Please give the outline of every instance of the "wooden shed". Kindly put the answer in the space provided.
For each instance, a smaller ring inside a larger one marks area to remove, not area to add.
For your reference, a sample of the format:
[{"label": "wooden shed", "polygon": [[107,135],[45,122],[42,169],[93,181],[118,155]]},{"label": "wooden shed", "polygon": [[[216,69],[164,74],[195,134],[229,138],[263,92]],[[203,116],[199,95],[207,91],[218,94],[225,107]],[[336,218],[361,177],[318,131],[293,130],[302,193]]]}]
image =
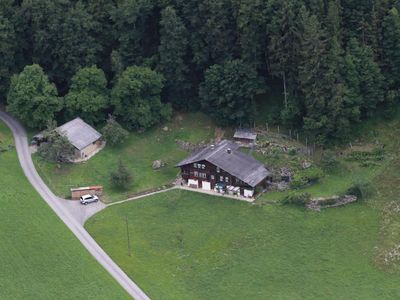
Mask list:
[{"label": "wooden shed", "polygon": [[103,186],[90,186],[88,187],[71,188],[70,190],[71,192],[71,199],[76,200],[77,200],[82,196],[88,194],[94,195],[101,196],[103,192]]},{"label": "wooden shed", "polygon": [[242,128],[236,130],[234,136],[234,141],[241,144],[241,145],[250,146],[254,145],[256,144],[257,134],[251,130],[249,129],[242,129]]}]

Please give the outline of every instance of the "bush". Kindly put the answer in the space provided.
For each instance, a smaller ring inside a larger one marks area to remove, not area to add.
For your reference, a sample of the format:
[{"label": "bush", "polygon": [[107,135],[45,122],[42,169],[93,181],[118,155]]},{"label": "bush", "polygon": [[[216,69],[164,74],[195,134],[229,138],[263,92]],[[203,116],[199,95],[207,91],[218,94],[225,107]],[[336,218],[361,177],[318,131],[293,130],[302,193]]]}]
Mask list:
[{"label": "bush", "polygon": [[364,200],[371,196],[372,195],[374,191],[372,186],[370,182],[368,181],[364,181],[360,180],[362,181],[355,182],[350,186],[346,192],[347,195],[352,195],[356,196],[358,200]]},{"label": "bush", "polygon": [[309,193],[305,192],[303,193],[293,193],[288,195],[282,200],[282,204],[286,205],[288,204],[295,205],[304,206],[308,203],[309,203],[311,199],[311,195]]},{"label": "bush", "polygon": [[299,188],[309,184],[312,183],[319,181],[319,179],[323,177],[324,175],[323,171],[320,168],[316,167],[312,167],[307,169],[299,171],[294,174],[293,179],[290,185],[294,188]]},{"label": "bush", "polygon": [[385,152],[383,148],[377,148],[372,151],[353,151],[347,158],[347,160],[356,161],[360,162],[361,163],[365,163],[366,161],[375,162],[381,161],[384,160],[385,156]]},{"label": "bush", "polygon": [[110,177],[110,181],[112,186],[118,188],[126,189],[132,182],[133,178],[132,174],[122,162],[120,160],[118,166],[116,170],[111,172]]},{"label": "bush", "polygon": [[334,152],[330,150],[327,150],[323,152],[321,159],[321,166],[324,170],[328,171],[332,171],[337,168],[338,164],[338,160]]},{"label": "bush", "polygon": [[128,135],[128,131],[127,131],[110,115],[107,121],[107,124],[103,127],[102,132],[104,138],[110,146],[115,146],[122,143],[127,139]]},{"label": "bush", "polygon": [[38,149],[38,154],[43,158],[50,161],[62,163],[69,162],[74,158],[75,153],[75,149],[69,141],[64,133],[60,133],[56,131],[56,125],[54,121],[49,121],[46,129],[43,134],[44,139],[46,142],[41,144]]},{"label": "bush", "polygon": [[297,149],[295,148],[291,148],[290,150],[289,148],[288,154],[292,156],[298,155],[297,154]]}]

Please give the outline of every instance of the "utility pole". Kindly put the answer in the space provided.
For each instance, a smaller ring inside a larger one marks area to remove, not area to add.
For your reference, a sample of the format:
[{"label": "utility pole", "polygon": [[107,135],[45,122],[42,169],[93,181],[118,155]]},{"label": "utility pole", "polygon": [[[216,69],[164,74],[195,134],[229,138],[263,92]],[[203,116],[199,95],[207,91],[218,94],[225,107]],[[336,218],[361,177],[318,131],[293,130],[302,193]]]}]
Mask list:
[{"label": "utility pole", "polygon": [[131,252],[130,237],[128,222],[128,218],[126,214],[126,225],[127,241],[128,251],[128,255],[131,256]]}]

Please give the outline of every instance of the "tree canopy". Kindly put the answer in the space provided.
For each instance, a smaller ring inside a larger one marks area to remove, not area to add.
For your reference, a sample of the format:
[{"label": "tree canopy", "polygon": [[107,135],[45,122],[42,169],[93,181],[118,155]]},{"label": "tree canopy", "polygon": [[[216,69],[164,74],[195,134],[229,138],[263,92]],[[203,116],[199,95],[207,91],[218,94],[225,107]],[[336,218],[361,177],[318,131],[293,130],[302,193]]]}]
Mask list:
[{"label": "tree canopy", "polygon": [[49,120],[53,120],[55,118],[55,114],[61,110],[62,104],[60,100],[57,96],[57,90],[54,84],[50,82],[47,76],[39,65],[33,64],[35,65],[26,66],[21,73],[12,77],[11,82],[10,89],[7,97],[8,103],[7,109],[28,126],[32,128],[44,128]]},{"label": "tree canopy", "polygon": [[104,72],[95,66],[80,69],[72,78],[70,90],[65,97],[65,107],[70,118],[74,118],[78,116],[82,118],[87,122],[93,124],[104,121],[105,119],[105,112],[109,105],[109,98],[107,86],[107,81]]},{"label": "tree canopy", "polygon": [[[12,75],[22,72],[25,66],[39,64],[57,88],[57,95],[65,98],[68,105],[60,114],[78,114],[89,110],[94,119],[87,120],[94,123],[105,119],[103,112],[112,114],[129,129],[150,127],[170,114],[169,105],[178,110],[199,110],[218,115],[218,123],[237,126],[252,119],[254,88],[248,83],[254,79],[260,90],[271,89],[274,93],[283,95],[277,122],[302,130],[318,139],[322,143],[348,137],[353,124],[370,117],[377,109],[393,107],[400,100],[400,6],[397,0],[350,1],[346,0],[164,0],[121,0],[117,1],[97,0],[47,0],[25,1],[3,0],[0,5],[0,101],[4,102]],[[113,94],[108,105],[101,95]],[[87,72],[87,87],[83,86],[83,73]],[[30,126],[44,126],[43,122],[33,121]],[[23,117],[25,109],[21,106],[21,112],[13,111]],[[104,72],[104,78],[100,70],[95,71],[91,66],[96,66]],[[266,97],[266,106],[275,101]],[[9,106],[14,107],[12,98],[8,98]],[[243,77],[233,74],[234,67]],[[88,79],[90,69],[94,78]],[[229,75],[236,84],[229,83]],[[89,95],[96,95],[90,102]],[[221,103],[230,103],[228,108]]]},{"label": "tree canopy", "polygon": [[164,79],[162,75],[146,67],[137,66],[133,66],[127,68],[118,79],[111,93],[111,102],[115,110],[115,114],[123,123],[126,127],[131,129],[136,128],[148,128],[153,125],[169,118],[171,112],[169,107],[161,102],[161,91],[163,87],[163,83]]},{"label": "tree canopy", "polygon": [[249,124],[249,122],[254,120],[255,108],[254,97],[259,87],[255,70],[240,60],[227,61],[222,65],[213,65],[205,72],[205,80],[200,87],[200,95],[202,108],[220,125]]}]

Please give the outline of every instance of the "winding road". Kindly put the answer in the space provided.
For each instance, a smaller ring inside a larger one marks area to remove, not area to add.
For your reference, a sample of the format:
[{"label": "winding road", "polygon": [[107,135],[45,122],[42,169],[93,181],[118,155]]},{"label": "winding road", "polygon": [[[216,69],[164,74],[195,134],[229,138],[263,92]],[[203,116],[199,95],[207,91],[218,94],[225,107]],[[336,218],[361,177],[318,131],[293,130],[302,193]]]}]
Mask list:
[{"label": "winding road", "polygon": [[[83,221],[76,217],[77,210],[82,211],[78,205],[73,206],[72,202],[56,197],[43,181],[37,172],[32,161],[27,139],[27,135],[25,130],[21,124],[7,113],[0,111],[0,117],[11,130],[13,134],[20,163],[25,174],[31,184],[46,202],[73,233],[90,253],[115,279],[132,297],[138,300],[150,299],[122,270],[105,252],[96,242],[83,227]],[[96,211],[83,211],[86,216]],[[98,207],[99,210],[103,207]]]}]

